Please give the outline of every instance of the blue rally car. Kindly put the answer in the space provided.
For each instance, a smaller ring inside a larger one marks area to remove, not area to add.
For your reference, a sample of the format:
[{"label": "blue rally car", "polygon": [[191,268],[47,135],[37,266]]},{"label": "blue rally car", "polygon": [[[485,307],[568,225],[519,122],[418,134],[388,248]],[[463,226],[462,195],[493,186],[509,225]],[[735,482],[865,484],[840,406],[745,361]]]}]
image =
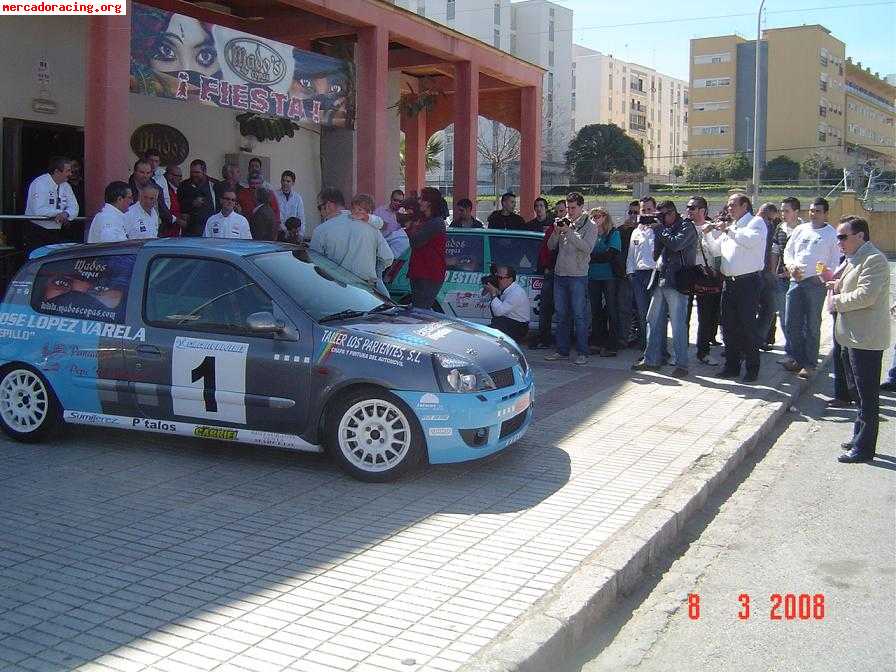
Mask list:
[{"label": "blue rally car", "polygon": [[388,481],[419,461],[447,463],[476,459],[507,447],[523,435],[532,417],[533,376],[519,347],[497,331],[434,313],[397,306],[341,267],[312,252],[282,243],[185,238],[37,249],[11,282],[0,309],[0,424],[9,437],[36,442],[59,422],[140,430],[318,452],[326,448],[348,473],[365,481]]}]

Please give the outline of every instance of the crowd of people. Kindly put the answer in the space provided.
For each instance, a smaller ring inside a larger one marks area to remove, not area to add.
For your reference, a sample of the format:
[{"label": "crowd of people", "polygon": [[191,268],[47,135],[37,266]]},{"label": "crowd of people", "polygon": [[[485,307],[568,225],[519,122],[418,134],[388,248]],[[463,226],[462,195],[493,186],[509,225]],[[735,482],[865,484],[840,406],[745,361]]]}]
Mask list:
[{"label": "crowd of people", "polygon": [[[829,203],[817,197],[808,208],[808,221],[800,220],[801,202],[793,196],[755,209],[748,196],[735,192],[713,218],[704,196],[691,196],[682,215],[673,201],[645,197],[629,202],[626,217],[617,224],[605,208],[586,210],[583,194],[573,191],[552,207],[543,197],[534,201],[535,218],[527,222],[516,211],[516,194],[506,192],[485,223],[477,219],[470,199],[458,199],[449,225],[449,206],[438,189],[426,187],[417,195],[395,190],[379,208],[371,195],[357,194],[348,203],[339,189],[323,188],[316,199],[321,223],[308,235],[302,199],[295,189],[296,174],[284,170],[277,190],[264,178],[261,159],[250,159],[248,180],[242,183],[239,166],[224,164],[221,180],[210,180],[203,160],[191,161],[189,178],[183,179],[178,165],[160,166],[159,152],[151,149],[135,163],[129,181],[114,181],[105,188],[105,206],[93,219],[85,236],[88,243],[171,236],[196,236],[301,242],[347,269],[385,295],[384,272],[410,248],[408,271],[413,307],[431,309],[445,280],[447,227],[525,230],[543,233],[537,268],[544,278],[539,303],[539,327],[530,335],[530,297],[516,281],[516,268],[496,266],[484,281],[495,328],[533,349],[554,348],[544,359],[586,364],[592,352],[611,358],[622,348],[636,348],[641,354],[632,370],[659,372],[668,364],[676,378],[690,375],[689,328],[694,304],[697,311],[696,360],[710,372],[719,365],[710,348],[724,346],[719,376],[753,384],[759,376],[761,350],[772,349],[780,322],[785,354],[777,363],[800,378],[810,379],[818,363],[823,310],[835,317],[835,406],[859,405],[853,440],[840,461],[863,461],[873,456],[876,442],[882,354],[890,345],[889,268],[885,256],[872,244],[867,220],[850,216],[841,218],[836,228],[828,222]],[[70,184],[72,161],[54,157],[47,173],[31,182],[25,214],[35,216],[25,238],[26,250],[73,238],[79,203]],[[896,387],[896,366],[882,388]],[[671,325],[671,353],[667,336]]]}]

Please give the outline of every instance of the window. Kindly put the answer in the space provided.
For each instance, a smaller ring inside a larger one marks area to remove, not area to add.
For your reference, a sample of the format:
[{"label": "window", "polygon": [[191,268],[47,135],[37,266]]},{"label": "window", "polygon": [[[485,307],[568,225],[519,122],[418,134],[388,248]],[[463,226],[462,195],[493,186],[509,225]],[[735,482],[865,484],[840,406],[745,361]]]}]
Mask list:
[{"label": "window", "polygon": [[496,29],[494,30],[493,39],[493,44],[496,48],[500,48],[501,42],[500,34],[500,30]]},{"label": "window", "polygon": [[698,88],[712,88],[717,87],[730,86],[731,82],[731,77],[724,77],[722,78],[700,79],[694,80],[694,86]]},{"label": "window", "polygon": [[613,86],[613,76],[611,73],[609,76],[609,89],[612,90]]},{"label": "window", "polygon": [[41,266],[34,280],[31,298],[31,306],[35,311],[67,318],[113,323],[120,323],[124,321],[128,290],[131,280],[135,259],[135,255],[111,255],[103,256],[82,257],[48,262]]},{"label": "window", "polygon": [[[576,93],[572,91],[571,96],[571,109],[575,111],[576,105]],[[609,104],[612,105],[612,103]]]},{"label": "window", "polygon": [[829,62],[829,51],[825,48],[821,48],[819,54],[819,61],[821,66],[827,67]]},{"label": "window", "polygon": [[827,115],[827,109],[826,105],[823,103],[819,105],[819,116],[824,117],[828,116]]},{"label": "window", "polygon": [[455,0],[447,0],[446,15],[447,20],[454,20],[455,18],[456,4]]},{"label": "window", "polygon": [[425,16],[426,14],[426,7],[425,0],[418,0],[417,5],[417,14]]},{"label": "window", "polygon": [[728,134],[730,127],[729,125],[717,125],[713,126],[694,126],[693,131],[695,135],[721,135]]},{"label": "window", "polygon": [[694,64],[717,64],[731,62],[731,52],[723,52],[721,53],[703,54],[694,56]]},{"label": "window", "polygon": [[729,101],[708,101],[704,102],[694,102],[694,111],[704,112],[705,111],[715,111],[726,110],[730,108],[730,104]]},{"label": "window", "polygon": [[820,129],[818,131],[818,141],[822,142],[826,142],[827,136],[825,131]]},{"label": "window", "polygon": [[553,67],[554,65],[554,52],[555,51],[551,50],[548,53],[548,63],[549,67]]},{"label": "window", "polygon": [[540,238],[516,237],[495,235],[489,237],[491,263],[498,265],[508,265],[514,267],[519,275],[528,275],[536,273],[538,258],[538,253],[541,242]]},{"label": "window", "polygon": [[148,274],[147,287],[144,303],[144,313],[147,323],[169,328],[230,333],[246,333],[247,318],[257,311],[275,312],[272,301],[256,282],[238,268],[226,262],[211,259],[182,257],[160,257],[152,261]]},{"label": "window", "polygon": [[549,23],[548,37],[549,41],[553,42],[555,38],[555,22],[551,19]]},{"label": "window", "polygon": [[494,7],[494,23],[497,27],[501,25],[501,7],[499,2],[495,2]]},{"label": "window", "polygon": [[449,232],[446,245],[446,266],[448,271],[482,272],[484,265],[483,240],[485,236],[457,234]]}]

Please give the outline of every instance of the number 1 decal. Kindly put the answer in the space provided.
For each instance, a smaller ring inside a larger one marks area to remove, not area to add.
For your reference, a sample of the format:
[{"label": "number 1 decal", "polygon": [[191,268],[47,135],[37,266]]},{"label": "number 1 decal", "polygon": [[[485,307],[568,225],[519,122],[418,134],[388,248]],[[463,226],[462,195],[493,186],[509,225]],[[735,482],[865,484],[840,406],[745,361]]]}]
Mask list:
[{"label": "number 1 decal", "polygon": [[201,379],[203,380],[203,394],[206,411],[217,413],[218,409],[217,402],[215,398],[215,357],[207,356],[203,359],[202,363],[191,371],[191,382],[196,382]]},{"label": "number 1 decal", "polygon": [[172,406],[174,415],[246,424],[246,408],[245,403],[247,358],[249,345],[246,343],[187,337],[176,337],[172,353],[172,370],[171,374]]}]

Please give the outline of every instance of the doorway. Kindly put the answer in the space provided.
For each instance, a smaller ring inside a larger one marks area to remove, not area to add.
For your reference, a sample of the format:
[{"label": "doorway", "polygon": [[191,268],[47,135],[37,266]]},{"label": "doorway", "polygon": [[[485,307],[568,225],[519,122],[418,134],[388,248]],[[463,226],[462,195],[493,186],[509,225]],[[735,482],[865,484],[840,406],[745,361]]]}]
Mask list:
[{"label": "doorway", "polygon": [[[2,214],[24,214],[28,187],[33,179],[46,172],[49,159],[54,156],[65,156],[79,161],[83,167],[84,145],[84,133],[81,127],[10,118],[3,118],[2,179],[3,192],[2,201]],[[21,227],[6,227],[8,244],[20,247],[21,241],[15,239],[20,235]],[[72,185],[83,216],[85,208],[82,177],[81,185]]]}]

